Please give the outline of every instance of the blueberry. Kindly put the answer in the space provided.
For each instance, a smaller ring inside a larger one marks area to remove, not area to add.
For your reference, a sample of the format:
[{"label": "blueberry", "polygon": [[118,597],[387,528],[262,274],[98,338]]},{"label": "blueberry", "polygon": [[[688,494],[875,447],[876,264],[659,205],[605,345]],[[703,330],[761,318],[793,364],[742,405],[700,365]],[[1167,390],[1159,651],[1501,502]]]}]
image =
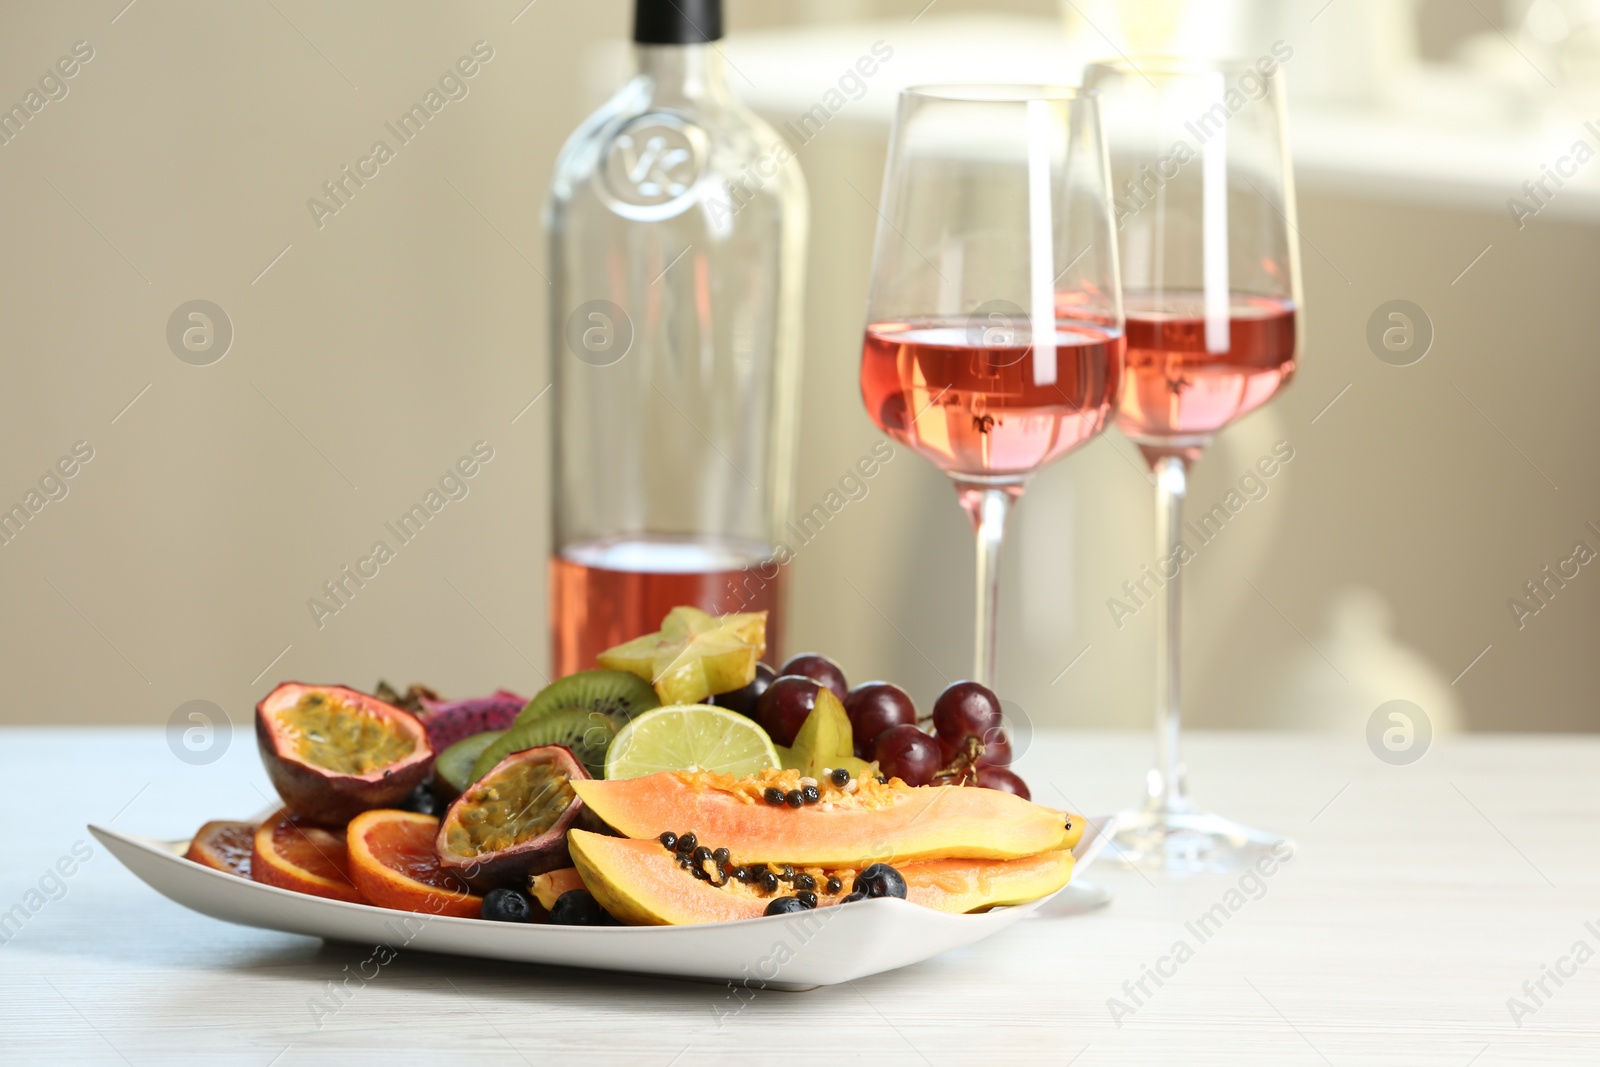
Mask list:
[{"label": "blueberry", "polygon": [[590,926],[617,926],[618,922],[603,910],[593,895],[588,890],[574,889],[561,895],[550,910],[550,923],[561,925]]},{"label": "blueberry", "polygon": [[809,910],[808,906],[799,898],[791,896],[774,898],[766,907],[763,915],[777,915],[800,912]]},{"label": "blueberry", "polygon": [[887,864],[875,863],[862,870],[857,876],[852,887],[853,893],[864,893],[871,897],[891,897],[906,898],[907,886],[904,878],[897,870]]},{"label": "blueberry", "polygon": [[529,895],[518,890],[509,888],[496,888],[485,894],[481,907],[481,917],[486,920],[525,923],[532,922],[534,915],[534,907],[532,899]]},{"label": "blueberry", "polygon": [[860,892],[853,892],[841,898],[840,903],[845,904],[857,901],[868,899],[867,894]]},{"label": "blueberry", "polygon": [[403,810],[410,811],[437,817],[443,815],[448,805],[439,800],[428,783],[424,782],[417,787],[404,803]]}]

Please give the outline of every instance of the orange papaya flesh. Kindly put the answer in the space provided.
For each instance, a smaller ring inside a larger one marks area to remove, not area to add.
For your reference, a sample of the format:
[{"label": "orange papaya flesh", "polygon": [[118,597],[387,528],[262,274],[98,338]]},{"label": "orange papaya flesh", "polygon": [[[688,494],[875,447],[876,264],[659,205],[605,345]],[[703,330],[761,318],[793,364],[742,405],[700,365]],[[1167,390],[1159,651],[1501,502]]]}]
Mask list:
[{"label": "orange papaya flesh", "polygon": [[532,876],[530,883],[529,892],[547,912],[564,893],[576,889],[584,889],[585,885],[575,867],[566,867]]},{"label": "orange papaya flesh", "polygon": [[[760,918],[773,898],[794,892],[788,884],[768,895],[753,885],[732,880],[718,887],[679,866],[676,856],[657,841],[613,838],[573,829],[569,834],[569,850],[585,885],[610,914],[629,925],[681,925]],[[1075,859],[1069,851],[1057,850],[1013,860],[945,859],[899,864],[896,868],[906,880],[908,901],[937,910],[958,913],[1030,901],[1058,890],[1069,882]],[[847,867],[796,866],[796,873],[811,874],[818,886],[818,908],[836,906],[851,889],[857,870]],[[844,888],[832,895],[822,890],[830,876],[838,878]]]},{"label": "orange papaya flesh", "polygon": [[824,779],[818,783],[821,801],[798,808],[770,804],[763,795],[772,786],[786,792],[800,786],[797,770],[770,770],[741,779],[707,772],[666,772],[618,781],[572,781],[572,787],[596,816],[626,838],[653,838],[668,830],[724,844],[745,863],[763,862],[844,866],[863,865],[874,860],[895,863],[944,858],[1011,859],[1072,847],[1082,832],[1082,819],[997,790],[950,786],[910,787],[896,777],[885,784],[866,777],[841,788]]}]

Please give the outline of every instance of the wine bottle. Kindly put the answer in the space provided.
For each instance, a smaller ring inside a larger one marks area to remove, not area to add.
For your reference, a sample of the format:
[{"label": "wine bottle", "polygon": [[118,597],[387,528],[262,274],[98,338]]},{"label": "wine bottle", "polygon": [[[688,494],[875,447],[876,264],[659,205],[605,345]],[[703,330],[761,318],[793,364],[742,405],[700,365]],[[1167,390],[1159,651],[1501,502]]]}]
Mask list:
[{"label": "wine bottle", "polygon": [[724,77],[721,0],[636,0],[634,36],[638,73],[572,134],[557,159],[546,217],[551,269],[550,354],[554,403],[550,603],[554,669],[558,676],[593,666],[598,651],[656,628],[670,607],[689,603],[711,612],[769,610],[769,657],[780,646],[787,571],[774,554],[776,532],[787,513],[793,472],[807,204],[804,180],[791,150],[771,127],[738,101]]}]

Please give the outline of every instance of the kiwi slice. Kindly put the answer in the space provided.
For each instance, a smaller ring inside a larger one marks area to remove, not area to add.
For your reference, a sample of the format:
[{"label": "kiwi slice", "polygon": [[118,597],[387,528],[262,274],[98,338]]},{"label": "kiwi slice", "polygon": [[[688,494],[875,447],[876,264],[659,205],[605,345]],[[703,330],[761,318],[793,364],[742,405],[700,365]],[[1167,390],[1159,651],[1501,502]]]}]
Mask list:
[{"label": "kiwi slice", "polygon": [[437,783],[444,786],[449,792],[448,800],[460,795],[475,777],[472,773],[475,763],[484,750],[502,737],[508,731],[502,730],[490,730],[468,736],[444,749],[435,759],[434,772]]},{"label": "kiwi slice", "polygon": [[579,672],[560,679],[541,690],[527,705],[514,722],[514,728],[532,722],[558,710],[577,708],[599,712],[611,718],[618,729],[635,716],[660,706],[659,698],[650,683],[633,674],[621,671],[597,669]]},{"label": "kiwi slice", "polygon": [[472,767],[469,782],[478,780],[510,753],[547,745],[566,746],[591,775],[598,778],[602,775],[606,750],[619,729],[618,723],[610,714],[584,707],[568,707],[553,710],[531,721],[514,726],[480,753]]},{"label": "kiwi slice", "polygon": [[593,776],[602,776],[605,751],[618,729],[635,716],[659,706],[659,700],[651,684],[631,673],[609,670],[588,670],[564,677],[541,690],[519,714],[510,730],[478,752],[466,783],[477,780],[509,753],[550,744],[566,745]]}]

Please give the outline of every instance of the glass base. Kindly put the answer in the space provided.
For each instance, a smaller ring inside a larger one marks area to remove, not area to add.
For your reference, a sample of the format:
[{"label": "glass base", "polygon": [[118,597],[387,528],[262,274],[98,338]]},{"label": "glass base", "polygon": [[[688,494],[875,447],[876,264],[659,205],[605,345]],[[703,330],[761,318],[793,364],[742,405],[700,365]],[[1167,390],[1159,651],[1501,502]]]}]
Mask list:
[{"label": "glass base", "polygon": [[1249,828],[1214,814],[1148,808],[1117,815],[1117,830],[1108,845],[1108,857],[1131,866],[1179,874],[1202,873],[1225,873],[1243,870],[1281,846],[1293,847],[1293,843],[1280,834]]}]

